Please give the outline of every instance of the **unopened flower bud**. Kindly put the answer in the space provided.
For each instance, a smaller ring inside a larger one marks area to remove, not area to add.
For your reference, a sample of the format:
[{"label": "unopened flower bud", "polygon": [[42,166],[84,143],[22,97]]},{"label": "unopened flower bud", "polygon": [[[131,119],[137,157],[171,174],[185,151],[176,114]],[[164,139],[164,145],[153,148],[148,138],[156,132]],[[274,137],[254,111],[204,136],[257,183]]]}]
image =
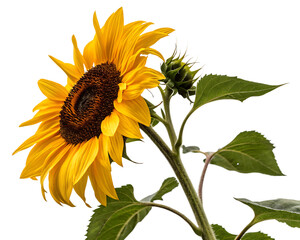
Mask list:
[{"label": "unopened flower bud", "polygon": [[198,79],[197,78],[195,78],[196,73],[201,69],[194,70],[196,71],[191,71],[190,66],[191,68],[192,63],[187,63],[183,62],[184,55],[183,57],[177,56],[179,57],[175,57],[175,52],[171,57],[166,60],[161,66],[161,70],[164,75],[166,78],[164,81],[168,87],[172,89],[175,93],[178,92],[182,97],[187,98],[191,95],[195,95],[195,86],[193,86],[194,82]]}]

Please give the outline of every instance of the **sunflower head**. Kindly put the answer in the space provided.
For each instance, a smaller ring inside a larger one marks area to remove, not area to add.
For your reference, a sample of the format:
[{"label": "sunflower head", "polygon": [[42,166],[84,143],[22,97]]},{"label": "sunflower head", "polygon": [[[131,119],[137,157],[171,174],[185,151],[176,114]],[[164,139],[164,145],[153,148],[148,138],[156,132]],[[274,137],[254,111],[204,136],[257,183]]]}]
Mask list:
[{"label": "sunflower head", "polygon": [[191,95],[195,95],[195,86],[193,86],[194,82],[198,79],[194,77],[200,69],[199,69],[192,71],[191,71],[190,67],[194,64],[183,62],[183,60],[185,56],[183,54],[182,58],[180,55],[176,57],[176,51],[175,51],[172,56],[165,61],[161,66],[161,70],[165,77],[164,81],[167,85],[170,88],[176,93],[178,92],[182,97],[187,98]]},{"label": "sunflower head", "polygon": [[118,199],[112,181],[110,159],[122,166],[122,154],[124,146],[124,138],[142,138],[138,123],[150,126],[151,119],[148,106],[141,95],[144,90],[158,86],[159,81],[165,77],[159,72],[145,66],[149,54],[155,55],[163,59],[161,53],[151,47],[154,43],[171,33],[174,29],[162,28],[143,33],[152,24],[142,21],[137,21],[124,25],[123,9],[121,8],[108,18],[105,24],[101,28],[95,13],[93,19],[95,31],[95,36],[84,48],[83,53],[79,50],[75,36],[72,37],[73,46],[74,64],[65,63],[51,56],[49,57],[67,74],[67,84],[63,86],[50,80],[42,79],[38,81],[39,88],[46,98],[33,109],[37,112],[33,118],[20,125],[25,126],[40,123],[39,127],[36,133],[19,146],[14,153],[33,146],[28,156],[21,178],[29,178],[36,179],[40,177],[42,192],[45,198],[44,181],[48,175],[50,193],[56,202],[73,206],[70,197],[73,190],[86,202],[85,195],[85,190],[88,178],[91,183],[97,199],[105,206],[107,196]]}]

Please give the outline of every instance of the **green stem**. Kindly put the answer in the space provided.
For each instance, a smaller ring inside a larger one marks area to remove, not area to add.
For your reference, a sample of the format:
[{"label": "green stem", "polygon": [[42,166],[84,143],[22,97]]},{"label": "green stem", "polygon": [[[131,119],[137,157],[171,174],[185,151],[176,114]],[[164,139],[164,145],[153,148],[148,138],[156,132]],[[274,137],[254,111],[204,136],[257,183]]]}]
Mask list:
[{"label": "green stem", "polygon": [[183,132],[185,125],[187,121],[191,115],[194,111],[192,108],[189,113],[186,116],[182,123],[179,133],[178,138],[175,144],[175,148],[176,152],[179,152],[179,150],[182,144]]},{"label": "green stem", "polygon": [[188,176],[180,158],[180,156],[172,151],[155,131],[151,127],[147,127],[143,125],[140,125],[141,129],[143,130],[159,149],[167,159],[179,181],[183,189],[192,209],[199,227],[204,230],[202,236],[203,240],[216,240],[214,233],[208,221],[201,202]]},{"label": "green stem", "polygon": [[167,127],[168,123],[165,121],[167,120],[165,120],[157,114],[155,113],[151,113],[151,117],[154,117],[155,118],[162,123]]},{"label": "green stem", "polygon": [[237,237],[233,240],[240,240],[245,233],[255,224],[254,218],[241,232],[238,236],[237,234]]},{"label": "green stem", "polygon": [[161,93],[163,100],[164,107],[165,113],[165,120],[166,124],[165,124],[168,134],[170,138],[172,149],[174,150],[175,143],[177,140],[177,138],[172,121],[170,111],[170,103],[172,92],[173,91],[166,86],[165,91],[159,86],[159,89]]},{"label": "green stem", "polygon": [[165,205],[159,204],[152,202],[142,202],[143,205],[148,206],[161,208],[169,211],[177,215],[183,219],[183,220],[187,222],[196,234],[200,236],[202,235],[202,232],[200,228],[195,225],[192,221],[183,214],[180,212],[170,207]]}]

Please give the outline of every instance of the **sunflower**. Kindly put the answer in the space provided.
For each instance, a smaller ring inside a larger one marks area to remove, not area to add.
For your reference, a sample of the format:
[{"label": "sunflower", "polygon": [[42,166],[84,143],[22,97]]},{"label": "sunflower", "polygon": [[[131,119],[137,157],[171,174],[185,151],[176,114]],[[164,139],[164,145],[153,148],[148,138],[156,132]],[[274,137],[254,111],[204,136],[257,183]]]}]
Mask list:
[{"label": "sunflower", "polygon": [[67,83],[65,87],[53,81],[42,79],[38,81],[38,86],[46,98],[32,109],[38,111],[32,119],[25,122],[19,126],[26,126],[40,123],[37,132],[16,149],[15,153],[33,146],[28,156],[25,167],[21,174],[21,178],[31,178],[35,180],[40,177],[42,193],[45,199],[44,181],[48,175],[49,190],[54,200],[59,204],[74,206],[70,200],[73,189],[86,204],[85,189],[89,179],[94,190],[96,199],[105,206],[107,196],[118,199],[112,180],[110,159],[122,166],[122,155],[124,144],[124,137],[133,138],[142,138],[139,127],[139,123],[149,126],[151,117],[145,100],[140,96],[145,89],[158,87],[159,81],[165,77],[159,72],[145,66],[149,54],[155,55],[163,59],[162,55],[150,46],[173,31],[171,28],[162,28],[143,33],[151,23],[138,21],[124,25],[123,9],[121,8],[110,16],[101,29],[95,12],[93,19],[96,35],[85,47],[82,54],[77,45],[76,38],[72,36],[74,64],[65,63],[51,56],[49,57],[67,74]]}]

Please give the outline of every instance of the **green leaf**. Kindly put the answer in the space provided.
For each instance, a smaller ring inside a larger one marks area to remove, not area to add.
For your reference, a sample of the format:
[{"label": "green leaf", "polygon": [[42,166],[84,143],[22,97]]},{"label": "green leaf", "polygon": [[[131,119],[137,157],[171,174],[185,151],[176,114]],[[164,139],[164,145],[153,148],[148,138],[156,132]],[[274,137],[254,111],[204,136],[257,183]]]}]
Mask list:
[{"label": "green leaf", "polygon": [[222,226],[216,224],[212,224],[212,227],[216,236],[217,240],[234,240],[236,236],[236,235],[231,234],[226,231]]},{"label": "green leaf", "polygon": [[[213,224],[212,227],[215,233],[217,240],[233,240],[235,239],[237,235],[234,235],[227,232],[222,226],[215,224]],[[263,233],[259,232],[256,232],[252,233],[247,233],[240,239],[245,240],[274,240],[274,239]]]},{"label": "green leaf", "polygon": [[237,100],[242,101],[250,97],[263,95],[283,85],[269,85],[243,80],[236,77],[231,77],[224,75],[209,75],[205,75],[202,79],[200,79],[197,85],[196,96],[193,108],[195,110],[201,106],[207,103],[218,100],[225,99],[233,99]]},{"label": "green leaf", "polygon": [[[127,185],[116,189],[119,199],[117,201],[108,197],[107,206],[101,206],[95,210],[89,224],[86,236],[87,236],[86,240],[122,240],[126,238],[140,221],[142,221],[152,208],[144,205],[142,202],[137,201],[134,195],[134,191],[132,185]],[[155,200],[162,199],[163,195],[173,190],[178,184],[175,178],[167,178],[163,183],[160,189],[155,193],[144,199],[146,199],[151,202]]]},{"label": "green leaf", "polygon": [[199,147],[195,146],[188,146],[182,145],[182,151],[185,155],[185,153],[194,152],[194,153],[199,151],[201,149]]},{"label": "green leaf", "polygon": [[150,195],[142,200],[143,201],[148,201],[152,202],[156,200],[163,200],[162,197],[164,195],[171,191],[178,186],[178,184],[177,180],[173,177],[171,178],[169,178],[164,181],[160,189],[155,193],[151,195]]},{"label": "green leaf", "polygon": [[257,132],[253,131],[247,131],[239,134],[234,140],[224,147],[218,150],[214,155],[212,159],[211,163],[222,167],[228,170],[236,171],[242,173],[249,173],[256,172],[276,176],[281,176],[283,175],[278,166],[273,153],[274,146],[264,136]]},{"label": "green leaf", "polygon": [[300,201],[287,199],[278,199],[259,202],[253,202],[247,199],[235,199],[247,205],[253,209],[255,216],[254,221],[253,219],[254,224],[262,221],[274,219],[280,222],[286,223],[288,225],[292,227],[296,227],[300,228]]}]

